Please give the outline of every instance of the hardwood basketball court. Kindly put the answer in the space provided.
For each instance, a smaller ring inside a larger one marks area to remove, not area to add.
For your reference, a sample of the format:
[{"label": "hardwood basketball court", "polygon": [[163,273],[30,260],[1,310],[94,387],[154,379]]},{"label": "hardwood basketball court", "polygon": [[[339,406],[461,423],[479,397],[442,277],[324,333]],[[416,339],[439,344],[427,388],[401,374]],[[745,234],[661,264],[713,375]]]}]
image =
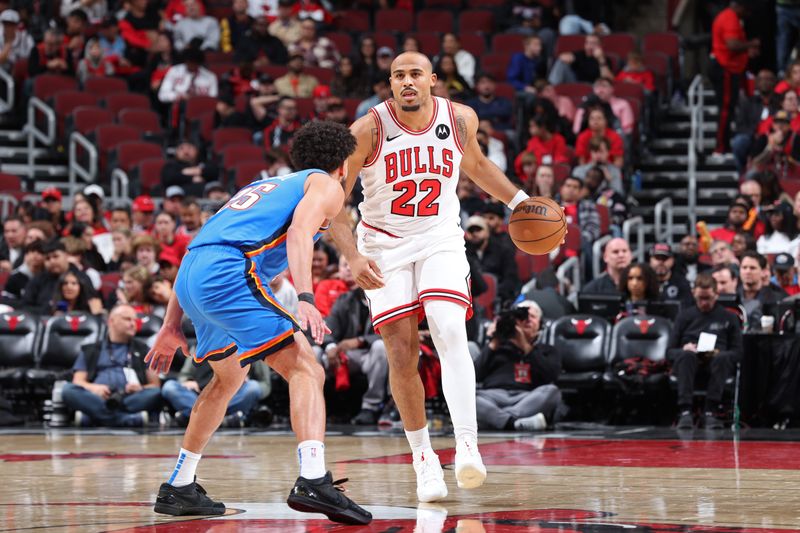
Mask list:
[{"label": "hardwood basketball court", "polygon": [[219,432],[212,440],[198,468],[198,480],[214,498],[225,502],[229,511],[224,517],[180,519],[153,514],[152,505],[158,487],[173,467],[183,431],[144,432],[95,430],[4,430],[0,435],[0,506],[3,518],[0,531],[120,531],[187,532],[278,531],[285,533],[309,531],[432,532],[658,532],[800,532],[800,432],[744,431],[737,439],[728,431],[710,434],[701,429],[679,435],[674,430],[643,427],[610,428],[604,427],[529,435],[515,434],[481,434],[482,453],[490,475],[481,489],[469,491],[457,489],[452,471],[453,437],[439,436],[433,441],[443,463],[450,496],[437,504],[418,505],[407,443],[400,432],[328,432],[326,457],[335,479],[348,476],[347,493],[374,513],[374,523],[360,527],[336,525],[319,516],[299,514],[286,507],[285,500],[297,474],[295,439],[288,430]]}]

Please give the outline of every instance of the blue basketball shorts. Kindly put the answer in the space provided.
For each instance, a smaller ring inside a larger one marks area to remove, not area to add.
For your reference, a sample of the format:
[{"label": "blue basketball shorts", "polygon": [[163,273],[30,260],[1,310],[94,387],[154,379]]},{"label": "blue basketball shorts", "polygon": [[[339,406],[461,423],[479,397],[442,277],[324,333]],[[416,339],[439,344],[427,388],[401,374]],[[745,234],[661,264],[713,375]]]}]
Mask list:
[{"label": "blue basketball shorts", "polygon": [[294,343],[294,332],[300,330],[297,321],[275,298],[268,285],[269,280],[260,278],[255,263],[235,247],[222,245],[207,245],[192,249],[183,259],[175,284],[175,290],[180,305],[195,327],[198,343],[194,360],[198,364],[206,360],[220,360],[235,354],[242,367],[268,356]]}]

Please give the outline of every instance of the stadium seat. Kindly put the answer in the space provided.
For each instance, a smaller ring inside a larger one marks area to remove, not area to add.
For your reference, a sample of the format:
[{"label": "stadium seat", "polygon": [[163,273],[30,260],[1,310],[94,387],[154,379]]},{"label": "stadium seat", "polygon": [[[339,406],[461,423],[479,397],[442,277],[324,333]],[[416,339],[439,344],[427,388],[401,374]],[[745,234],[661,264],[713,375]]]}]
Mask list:
[{"label": "stadium seat", "polygon": [[484,310],[484,315],[487,320],[492,320],[495,315],[495,301],[497,297],[497,278],[492,274],[484,272],[483,274],[483,278],[487,285],[487,290],[479,296],[474,299]]},{"label": "stadium seat", "polygon": [[680,37],[677,33],[671,32],[657,32],[644,35],[642,42],[642,52],[657,52],[665,54],[670,60],[672,71],[672,79],[677,80],[681,78],[680,72],[681,68],[680,61]]},{"label": "stadium seat", "polygon": [[108,301],[112,293],[114,293],[119,286],[119,283],[121,279],[121,272],[108,272],[101,274],[101,286],[100,291],[104,301]]},{"label": "stadium seat", "polygon": [[138,179],[142,194],[149,194],[153,195],[157,189],[161,184],[161,172],[166,161],[163,157],[144,159],[139,162],[134,172]]},{"label": "stadium seat", "polygon": [[384,31],[377,31],[370,34],[365,34],[364,37],[370,37],[374,39],[376,44],[376,48],[380,48],[385,46],[395,50],[398,48],[397,38],[392,32]]},{"label": "stadium seat", "polygon": [[38,317],[22,311],[14,310],[0,314],[0,383],[5,388],[18,388],[23,384],[26,371],[32,368],[35,363],[35,353],[38,343],[40,330]]},{"label": "stadium seat", "polygon": [[250,144],[238,144],[225,147],[222,151],[222,159],[221,163],[223,168],[232,168],[238,164],[247,161],[264,161],[264,154],[261,147]]},{"label": "stadium seat", "polygon": [[375,17],[375,29],[377,33],[382,31],[404,33],[413,30],[413,15],[410,11],[402,9],[381,9],[376,12]]},{"label": "stadium seat", "polygon": [[162,147],[158,144],[141,141],[128,141],[120,143],[113,151],[112,162],[116,168],[119,168],[129,174],[142,160],[163,157]]},{"label": "stadium seat", "polygon": [[152,347],[156,337],[163,323],[163,319],[156,315],[139,313],[137,314],[135,338],[145,343],[148,347]]},{"label": "stadium seat", "polygon": [[571,175],[572,167],[571,165],[564,163],[559,163],[552,166],[554,177],[554,181],[556,188],[560,188],[560,186],[567,177]]},{"label": "stadium seat", "polygon": [[584,49],[585,36],[581,35],[561,35],[557,38],[554,53],[554,57],[556,58],[561,54],[565,52],[576,52]]},{"label": "stadium seat", "polygon": [[22,185],[21,180],[19,176],[0,172],[0,191],[10,191],[14,192],[22,190]]},{"label": "stadium seat", "polygon": [[564,316],[556,320],[550,327],[549,344],[557,346],[562,358],[562,373],[557,382],[559,387],[568,390],[583,390],[597,387],[601,385],[604,372],[606,368],[606,362],[611,333],[611,326],[604,318],[592,315],[579,314]]},{"label": "stadium seat", "polygon": [[125,108],[118,113],[118,121],[120,124],[137,128],[143,133],[158,136],[163,135],[163,129],[162,129],[159,115],[155,112],[149,109],[132,108]]},{"label": "stadium seat", "polygon": [[126,81],[120,78],[108,77],[89,77],[84,84],[84,90],[100,97],[110,94],[125,92],[129,89]]},{"label": "stadium seat", "polygon": [[344,98],[343,101],[347,114],[347,115],[350,120],[354,120],[357,109],[363,99],[357,98]]},{"label": "stadium seat", "polygon": [[614,81],[613,84],[615,96],[626,99],[631,98],[636,99],[643,106],[646,102],[646,96],[644,88],[640,84],[621,81]]},{"label": "stadium seat", "polygon": [[100,342],[103,325],[98,317],[82,312],[73,312],[65,315],[50,317],[46,322],[40,355],[37,359],[36,368],[27,372],[27,379],[31,384],[45,386],[50,385],[58,379],[67,379],[71,373],[71,368],[80,353],[82,345]]},{"label": "stadium seat", "polygon": [[461,12],[459,16],[458,28],[460,34],[469,33],[481,33],[490,34],[494,28],[494,15],[491,11],[482,9],[470,10]]},{"label": "stadium seat", "polygon": [[[466,50],[478,58],[485,54],[487,49],[485,37],[482,34],[469,32],[460,32],[458,35],[462,48]],[[504,74],[503,79],[506,79]]]},{"label": "stadium seat", "polygon": [[335,73],[334,69],[319,67],[308,66],[303,70],[307,74],[316,77],[320,84],[326,85],[330,85],[334,77]]},{"label": "stadium seat", "polygon": [[68,126],[71,122],[71,129],[85,135],[92,134],[99,126],[114,123],[114,114],[110,111],[103,108],[91,106],[82,106],[74,110],[74,111],[67,121]]},{"label": "stadium seat", "polygon": [[357,34],[370,31],[372,29],[370,21],[370,15],[368,11],[356,9],[349,9],[341,12],[341,14],[336,21],[337,28],[341,31],[351,32]]},{"label": "stadium seat", "polygon": [[56,116],[57,130],[57,138],[61,139],[64,138],[66,131],[66,117],[70,116],[78,107],[87,106],[95,106],[98,102],[98,97],[88,92],[74,91],[63,91],[56,93],[53,97],[53,105]]},{"label": "stadium seat", "polygon": [[351,55],[353,51],[353,43],[352,36],[348,33],[342,31],[330,32],[323,35],[333,42],[342,57]]},{"label": "stadium seat", "polygon": [[419,32],[412,32],[406,35],[406,37],[414,37],[418,42],[422,53],[432,57],[440,53],[441,45],[441,33],[428,31],[423,32],[417,31]]},{"label": "stadium seat", "polygon": [[141,133],[139,129],[127,126],[112,124],[100,126],[95,131],[96,145],[99,155],[99,160],[98,164],[100,176],[105,176],[108,165],[110,152],[124,142],[135,141],[141,140]]},{"label": "stadium seat", "polygon": [[314,102],[313,98],[295,98],[295,103],[297,106],[297,114],[298,118],[302,121],[308,120],[311,116],[314,110]]},{"label": "stadium seat", "polygon": [[508,2],[506,0],[468,0],[467,3],[468,8],[504,8]]},{"label": "stadium seat", "polygon": [[434,32],[449,33],[453,31],[454,24],[454,20],[452,11],[440,9],[422,9],[416,13],[416,30],[420,32]]},{"label": "stadium seat", "polygon": [[492,52],[496,54],[508,54],[510,55],[524,50],[524,36],[517,34],[495,34],[492,38]]},{"label": "stadium seat", "polygon": [[506,80],[508,66],[512,55],[508,53],[489,53],[480,56],[480,62],[481,72],[487,73],[494,77],[497,80]]},{"label": "stadium seat", "polygon": [[263,160],[262,161],[254,160],[240,163],[235,166],[233,170],[233,182],[238,190],[239,189],[251,183],[257,179],[260,179],[259,174],[263,171],[269,170],[268,169],[269,164]]},{"label": "stadium seat", "polygon": [[513,104],[515,100],[516,94],[516,90],[512,84],[502,81],[505,78],[501,78],[496,80],[497,81],[496,85],[495,94],[496,96],[506,98],[510,100]]},{"label": "stadium seat", "polygon": [[[643,357],[651,361],[660,361],[665,359],[672,327],[668,319],[661,317],[649,315],[637,315],[624,318],[615,325],[612,332],[609,363],[612,368],[615,363],[634,357]],[[610,388],[620,388],[622,384],[617,375],[611,370],[606,370],[603,379],[605,385]],[[653,376],[649,376],[644,385],[648,388],[653,388],[667,383],[667,374],[658,374]]]},{"label": "stadium seat", "polygon": [[605,53],[612,53],[617,55],[624,60],[631,51],[637,50],[638,46],[637,39],[633,34],[620,32],[607,35],[601,37],[601,45]]},{"label": "stadium seat", "polygon": [[457,10],[462,7],[462,0],[426,0],[424,5],[428,8],[435,8]]},{"label": "stadium seat", "polygon": [[150,101],[148,97],[142,94],[134,93],[124,92],[122,93],[114,93],[106,95],[103,99],[105,103],[104,107],[106,108],[114,114],[114,116],[118,116],[120,111],[127,108],[150,109]]},{"label": "stadium seat", "polygon": [[593,92],[592,84],[586,83],[578,82],[576,83],[564,83],[554,86],[556,93],[560,96],[565,96],[571,99],[576,108],[581,106],[583,100]]},{"label": "stadium seat", "polygon": [[205,61],[207,64],[220,63],[233,63],[235,59],[233,52],[227,52],[211,50],[207,50],[205,53]]},{"label": "stadium seat", "polygon": [[72,77],[48,74],[40,74],[33,79],[33,95],[42,100],[47,101],[57,93],[64,91],[77,91],[78,87],[76,79]]},{"label": "stadium seat", "polygon": [[642,54],[644,66],[654,74],[656,88],[659,92],[662,98],[669,95],[670,80],[672,79],[672,70],[670,64],[670,59],[667,55],[660,52],[647,51]]},{"label": "stadium seat", "polygon": [[609,210],[607,205],[600,204],[595,202],[595,205],[599,216],[600,222],[600,229],[601,235],[607,235],[610,231],[610,215]]},{"label": "stadium seat", "polygon": [[217,129],[212,132],[211,139],[212,152],[219,153],[227,146],[234,144],[246,144],[252,142],[252,132],[249,128],[231,127]]}]

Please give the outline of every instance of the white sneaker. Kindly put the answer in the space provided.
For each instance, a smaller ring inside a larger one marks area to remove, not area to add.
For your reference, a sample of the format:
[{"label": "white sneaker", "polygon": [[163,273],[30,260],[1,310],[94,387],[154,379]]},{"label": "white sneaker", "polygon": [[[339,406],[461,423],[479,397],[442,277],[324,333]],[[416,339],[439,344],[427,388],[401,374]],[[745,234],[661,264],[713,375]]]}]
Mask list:
[{"label": "white sneaker", "polygon": [[417,481],[417,494],[419,502],[431,502],[445,498],[448,494],[447,486],[444,481],[444,476],[439,459],[435,452],[430,447],[421,453],[419,460],[413,460],[413,466],[416,473]]},{"label": "white sneaker", "polygon": [[487,475],[487,472],[482,460],[477,444],[477,440],[471,437],[463,437],[457,440],[455,460],[455,474],[457,482],[459,488],[471,489],[476,488],[482,485]]},{"label": "white sneaker", "polygon": [[538,413],[532,416],[518,419],[514,422],[514,428],[519,431],[537,431],[546,429],[547,423],[545,416],[541,413]]},{"label": "white sneaker", "polygon": [[441,505],[433,503],[420,503],[417,509],[417,515],[413,533],[441,533],[445,528],[445,523],[447,516],[447,509]]}]

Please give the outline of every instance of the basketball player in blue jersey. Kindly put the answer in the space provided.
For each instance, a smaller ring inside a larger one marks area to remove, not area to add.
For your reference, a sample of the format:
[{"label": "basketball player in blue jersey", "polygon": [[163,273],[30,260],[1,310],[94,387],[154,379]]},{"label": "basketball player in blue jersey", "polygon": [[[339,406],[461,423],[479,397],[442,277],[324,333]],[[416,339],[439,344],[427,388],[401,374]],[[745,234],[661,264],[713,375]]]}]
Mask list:
[{"label": "basketball player in blue jersey", "polygon": [[[344,200],[343,179],[347,171],[347,158],[355,150],[355,140],[346,127],[329,122],[314,121],[295,133],[291,156],[296,167],[310,169],[283,176],[256,181],[239,191],[223,208],[209,220],[193,240],[179,270],[162,329],[146,359],[154,371],[166,372],[178,347],[189,354],[180,325],[184,311],[194,324],[198,339],[195,362],[209,361],[215,376],[203,390],[193,408],[175,469],[158,492],[154,511],[171,515],[223,515],[225,504],[211,500],[195,481],[195,469],[206,445],[222,420],[229,402],[245,380],[250,363],[263,359],[289,383],[291,425],[297,436],[300,474],[286,502],[297,511],[323,513],[334,521],[350,524],[368,524],[372,515],[346,497],[326,469],[324,457],[325,409],[323,393],[324,373],[302,331],[308,329],[318,343],[329,330],[314,305],[311,270],[313,246],[325,224],[341,210]],[[275,299],[267,283],[288,266],[299,295],[297,317],[293,317]]]}]

